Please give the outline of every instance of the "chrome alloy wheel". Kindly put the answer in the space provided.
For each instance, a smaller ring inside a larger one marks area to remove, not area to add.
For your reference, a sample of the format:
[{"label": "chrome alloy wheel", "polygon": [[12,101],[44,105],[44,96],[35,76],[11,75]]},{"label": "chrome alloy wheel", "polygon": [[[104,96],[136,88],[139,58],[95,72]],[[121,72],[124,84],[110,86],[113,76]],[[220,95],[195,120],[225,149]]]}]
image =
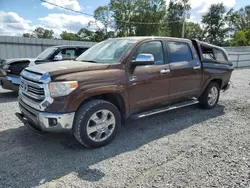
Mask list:
[{"label": "chrome alloy wheel", "polygon": [[212,87],[209,92],[208,97],[208,104],[211,106],[213,106],[216,102],[218,98],[219,92],[217,88],[218,87]]},{"label": "chrome alloy wheel", "polygon": [[95,112],[89,119],[87,125],[87,134],[90,139],[96,142],[100,142],[105,140],[110,137],[114,130],[115,129],[116,121],[114,114],[110,111],[105,109]]}]

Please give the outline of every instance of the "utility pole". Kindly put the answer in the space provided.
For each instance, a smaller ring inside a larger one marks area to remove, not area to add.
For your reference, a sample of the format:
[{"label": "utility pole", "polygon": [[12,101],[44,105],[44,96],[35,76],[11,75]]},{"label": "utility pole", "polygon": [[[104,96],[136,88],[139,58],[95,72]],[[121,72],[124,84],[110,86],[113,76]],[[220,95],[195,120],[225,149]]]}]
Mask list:
[{"label": "utility pole", "polygon": [[184,5],[183,16],[182,31],[182,38],[186,37],[185,36],[185,25],[186,11],[186,1],[185,0],[183,1]]}]

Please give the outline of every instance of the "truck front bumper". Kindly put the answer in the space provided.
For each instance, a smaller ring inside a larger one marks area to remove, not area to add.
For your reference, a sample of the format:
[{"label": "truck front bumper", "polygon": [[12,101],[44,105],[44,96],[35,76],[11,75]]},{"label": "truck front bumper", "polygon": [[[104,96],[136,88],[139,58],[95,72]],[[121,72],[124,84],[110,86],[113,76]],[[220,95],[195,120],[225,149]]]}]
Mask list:
[{"label": "truck front bumper", "polygon": [[20,83],[20,76],[12,75],[7,75],[9,76],[1,77],[0,78],[0,85],[1,85],[3,89],[13,90],[14,91],[18,91]]},{"label": "truck front bumper", "polygon": [[15,113],[19,120],[20,120],[29,128],[36,131],[43,132],[62,132],[69,131],[72,129],[75,113],[64,113],[66,114],[59,113],[61,114],[55,113],[51,113],[41,112],[34,109],[28,106],[19,99],[19,105],[21,113]]}]

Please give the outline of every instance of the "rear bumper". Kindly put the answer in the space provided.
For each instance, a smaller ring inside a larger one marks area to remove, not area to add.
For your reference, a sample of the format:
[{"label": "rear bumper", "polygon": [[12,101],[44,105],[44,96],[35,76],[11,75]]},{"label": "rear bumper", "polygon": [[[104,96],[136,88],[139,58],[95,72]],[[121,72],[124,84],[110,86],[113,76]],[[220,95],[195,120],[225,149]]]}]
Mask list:
[{"label": "rear bumper", "polygon": [[5,89],[16,91],[18,91],[20,83],[20,76],[10,75],[4,77],[0,77],[0,85]]},{"label": "rear bumper", "polygon": [[56,113],[52,113],[40,112],[30,107],[24,103],[19,99],[19,105],[21,113],[15,113],[19,120],[20,120],[28,127],[34,130],[42,132],[62,132],[69,131],[72,129],[75,113],[60,114]]}]

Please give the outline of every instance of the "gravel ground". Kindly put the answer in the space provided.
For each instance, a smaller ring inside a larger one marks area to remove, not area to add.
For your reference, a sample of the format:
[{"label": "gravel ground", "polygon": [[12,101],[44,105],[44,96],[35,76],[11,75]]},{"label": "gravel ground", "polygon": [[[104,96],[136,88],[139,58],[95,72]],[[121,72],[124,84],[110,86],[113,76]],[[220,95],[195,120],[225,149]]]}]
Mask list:
[{"label": "gravel ground", "polygon": [[0,187],[98,187],[102,188],[109,187],[127,187],[131,188],[144,187],[250,187],[250,69],[234,70],[232,78],[234,87],[222,94],[218,107],[212,110],[202,110],[194,106],[180,109],[141,120],[128,123],[121,131],[116,140],[106,147],[93,150],[82,148],[69,134],[47,134],[43,136],[36,135],[25,128],[13,115],[18,109],[16,94],[0,89]]}]

